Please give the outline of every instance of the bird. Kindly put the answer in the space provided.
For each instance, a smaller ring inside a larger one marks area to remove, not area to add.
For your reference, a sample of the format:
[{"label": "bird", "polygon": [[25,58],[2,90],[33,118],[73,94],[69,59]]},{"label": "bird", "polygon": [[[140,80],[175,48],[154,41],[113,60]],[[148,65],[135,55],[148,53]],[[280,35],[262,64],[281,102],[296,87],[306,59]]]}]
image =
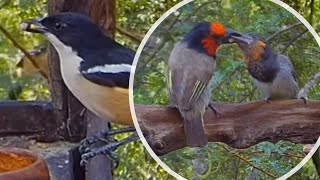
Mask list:
[{"label": "bird", "polygon": [[67,87],[84,106],[96,115],[102,119],[106,119],[113,123],[129,126],[121,130],[116,130],[113,132],[101,132],[98,136],[106,136],[110,142],[101,148],[94,150],[87,147],[101,139],[94,136],[83,141],[80,147],[82,153],[82,164],[86,164],[87,160],[98,154],[105,154],[115,159],[113,152],[118,146],[139,139],[136,133],[121,141],[117,141],[107,137],[118,133],[135,131],[130,111],[128,91],[129,83],[129,79],[135,52],[129,48],[125,47],[109,37],[105,36],[104,32],[88,16],[81,14],[69,12],[64,12],[42,18],[37,18],[23,21],[20,25],[21,29],[28,32],[41,34],[53,45],[59,56],[62,77]]},{"label": "bird", "polygon": [[[242,59],[246,65],[249,73],[252,78],[255,85],[261,93],[263,98],[268,102],[271,100],[294,99],[298,98],[299,89],[296,75],[294,67],[289,58],[286,56],[273,50],[269,43],[262,37],[255,34],[248,33],[246,34],[239,34],[230,36],[230,41],[237,43],[239,47],[243,52],[244,55]],[[303,97],[302,98],[306,104],[306,99]]]},{"label": "bird", "polygon": [[31,62],[26,55],[22,56],[21,58],[16,65],[16,72],[18,77],[33,75],[42,71],[43,73],[43,78],[44,78],[48,81],[49,81],[48,76],[49,78],[49,68],[47,59],[47,55],[46,46],[45,47],[41,47],[33,49],[27,52],[34,58],[36,64],[38,65],[39,69],[34,66]]},{"label": "bird", "polygon": [[211,87],[210,83],[214,73],[216,64],[216,51],[221,44],[230,42],[227,38],[229,32],[222,24],[215,22],[204,21],[196,24],[193,27],[180,41],[175,44],[168,59],[168,84],[170,100],[170,105],[178,109],[183,119],[183,123],[186,140],[186,144],[190,147],[203,147],[207,145],[208,139],[203,126],[203,116],[207,107],[210,105]]}]

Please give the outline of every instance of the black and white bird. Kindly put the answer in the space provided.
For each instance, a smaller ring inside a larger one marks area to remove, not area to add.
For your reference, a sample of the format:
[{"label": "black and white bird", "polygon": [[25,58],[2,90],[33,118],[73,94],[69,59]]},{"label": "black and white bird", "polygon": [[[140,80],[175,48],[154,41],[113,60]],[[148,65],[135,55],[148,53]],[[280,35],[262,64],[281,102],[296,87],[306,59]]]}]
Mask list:
[{"label": "black and white bird", "polygon": [[[59,54],[61,71],[64,82],[68,88],[79,100],[85,107],[102,119],[106,119],[111,122],[129,126],[133,126],[129,105],[128,89],[129,83],[129,78],[135,53],[134,51],[119,44],[112,39],[104,35],[103,31],[85,15],[73,13],[60,13],[58,14],[38,19],[26,20],[20,24],[22,30],[35,33],[40,33],[51,43]],[[118,142],[114,145],[108,144],[103,150],[86,152],[82,157],[86,160],[98,154],[106,153],[110,155],[110,149],[114,150],[116,146],[127,142],[133,140],[137,139],[137,135],[135,134],[126,139]],[[128,128],[123,131],[135,130],[133,128]]]}]

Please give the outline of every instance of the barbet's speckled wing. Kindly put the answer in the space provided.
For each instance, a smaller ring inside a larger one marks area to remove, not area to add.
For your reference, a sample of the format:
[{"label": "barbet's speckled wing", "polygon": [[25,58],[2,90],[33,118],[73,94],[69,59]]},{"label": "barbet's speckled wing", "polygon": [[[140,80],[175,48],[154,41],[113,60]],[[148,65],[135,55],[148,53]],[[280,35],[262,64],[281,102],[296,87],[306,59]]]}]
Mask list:
[{"label": "barbet's speckled wing", "polygon": [[215,64],[213,57],[206,56],[205,54],[197,52],[193,50],[188,48],[182,43],[177,43],[171,54],[169,58],[169,84],[170,94],[171,100],[181,108],[184,109],[190,109],[199,98],[209,84],[212,77]]}]

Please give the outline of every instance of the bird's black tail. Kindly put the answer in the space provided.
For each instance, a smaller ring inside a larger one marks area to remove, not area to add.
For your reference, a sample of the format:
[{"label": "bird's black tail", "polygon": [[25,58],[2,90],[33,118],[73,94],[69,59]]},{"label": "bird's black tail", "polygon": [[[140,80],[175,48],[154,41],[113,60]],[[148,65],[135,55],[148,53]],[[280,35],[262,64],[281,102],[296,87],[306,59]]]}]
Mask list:
[{"label": "bird's black tail", "polygon": [[206,146],[208,142],[208,138],[206,134],[204,129],[202,120],[202,116],[200,112],[189,111],[185,111],[181,113],[184,119],[184,129],[186,137],[186,142],[188,146],[193,147],[202,147]]}]

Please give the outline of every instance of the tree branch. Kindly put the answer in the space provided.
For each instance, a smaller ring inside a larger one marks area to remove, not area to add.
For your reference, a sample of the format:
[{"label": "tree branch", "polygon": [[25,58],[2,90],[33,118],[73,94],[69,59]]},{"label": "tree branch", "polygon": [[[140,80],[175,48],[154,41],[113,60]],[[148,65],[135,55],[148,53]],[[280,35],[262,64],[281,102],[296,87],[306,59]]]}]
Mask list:
[{"label": "tree branch", "polygon": [[305,33],[310,32],[308,31],[310,30],[306,29],[300,33],[293,39],[287,44],[281,52],[282,53],[283,53],[296,41],[302,37]]},{"label": "tree branch", "polygon": [[185,23],[190,20],[192,16],[195,16],[198,12],[199,11],[206,6],[212,3],[221,3],[221,1],[217,0],[214,0],[210,1],[203,3],[192,12],[191,12],[189,16],[188,16],[183,20],[181,21]]},{"label": "tree branch", "polygon": [[33,58],[28,51],[23,48],[11,35],[4,27],[0,25],[0,31],[12,42],[15,47],[21,50],[30,61],[35,68],[39,69],[40,74],[45,78],[48,79],[47,75],[39,66]]},{"label": "tree branch", "polygon": [[[301,143],[308,144],[315,143],[320,134],[320,101],[313,101],[309,100],[305,105],[302,100],[286,100],[282,101],[272,101],[268,103],[261,101],[245,103],[225,104],[218,104],[216,108],[222,117],[217,117],[209,108],[204,117],[204,124],[210,142],[223,142],[234,148],[246,148],[264,141],[276,142],[282,140],[290,141],[294,143]],[[169,107],[161,106],[154,106],[136,105],[135,107],[137,118],[141,128],[144,133],[147,140],[156,154],[163,155],[186,146],[182,120],[177,110]]]},{"label": "tree branch", "polygon": [[252,163],[247,159],[238,153],[239,152],[233,151],[225,146],[221,144],[218,144],[219,146],[223,148],[227,151],[231,153],[231,154],[236,156],[244,162],[254,168],[271,177],[271,178],[276,179],[277,177],[273,174],[257,166],[253,163]]},{"label": "tree branch", "polygon": [[0,9],[2,9],[9,4],[11,0],[4,0],[6,1],[2,1],[0,4]]},{"label": "tree branch", "polygon": [[135,33],[129,31],[125,29],[118,26],[117,28],[116,26],[116,29],[119,33],[124,35],[128,37],[138,43],[140,43],[142,41],[143,37],[142,35]]},{"label": "tree branch", "polygon": [[311,0],[310,5],[310,11],[309,18],[309,22],[312,27],[313,24],[313,18],[315,7],[314,5],[315,1],[313,0]]},{"label": "tree branch", "polygon": [[278,35],[284,32],[296,27],[297,26],[303,25],[303,23],[299,21],[298,23],[293,24],[289,26],[274,33],[274,34],[267,38],[267,41],[269,41]]},{"label": "tree branch", "polygon": [[235,68],[230,74],[226,75],[226,77],[222,80],[219,82],[219,84],[214,87],[212,91],[215,91],[219,89],[226,81],[230,80],[231,77],[240,69],[241,65],[237,65],[239,66]]},{"label": "tree branch", "polygon": [[310,89],[320,82],[320,72],[318,72],[314,77],[314,78],[306,83],[304,87],[300,90],[299,95],[299,97],[307,97],[309,93]]}]

